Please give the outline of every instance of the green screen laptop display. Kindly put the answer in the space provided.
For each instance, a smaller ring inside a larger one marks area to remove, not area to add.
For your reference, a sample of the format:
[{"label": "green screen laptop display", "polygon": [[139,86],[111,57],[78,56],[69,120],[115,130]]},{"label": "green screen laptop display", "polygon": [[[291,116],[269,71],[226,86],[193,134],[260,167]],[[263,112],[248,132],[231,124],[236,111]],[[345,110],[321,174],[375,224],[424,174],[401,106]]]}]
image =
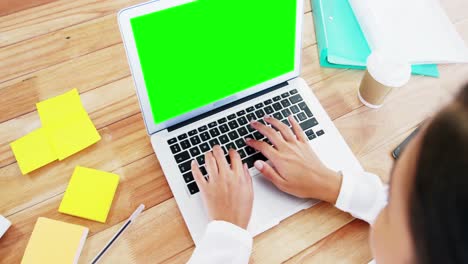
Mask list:
[{"label": "green screen laptop display", "polygon": [[160,123],[232,95],[246,89],[294,70],[296,17],[296,0],[238,0],[234,1],[218,0],[200,0],[131,19],[131,24],[153,115],[155,124]]}]

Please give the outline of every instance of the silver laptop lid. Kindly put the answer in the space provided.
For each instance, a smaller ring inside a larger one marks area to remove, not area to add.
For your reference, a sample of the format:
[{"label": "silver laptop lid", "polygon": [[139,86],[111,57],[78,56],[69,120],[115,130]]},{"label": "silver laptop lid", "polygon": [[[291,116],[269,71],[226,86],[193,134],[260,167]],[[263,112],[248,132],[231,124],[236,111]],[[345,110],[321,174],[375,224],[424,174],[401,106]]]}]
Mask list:
[{"label": "silver laptop lid", "polygon": [[160,0],[135,6],[122,10],[119,14],[119,24],[148,133],[152,134],[184,121],[298,76],[300,72],[300,59],[302,32],[303,0],[255,0],[222,1],[218,0]]}]

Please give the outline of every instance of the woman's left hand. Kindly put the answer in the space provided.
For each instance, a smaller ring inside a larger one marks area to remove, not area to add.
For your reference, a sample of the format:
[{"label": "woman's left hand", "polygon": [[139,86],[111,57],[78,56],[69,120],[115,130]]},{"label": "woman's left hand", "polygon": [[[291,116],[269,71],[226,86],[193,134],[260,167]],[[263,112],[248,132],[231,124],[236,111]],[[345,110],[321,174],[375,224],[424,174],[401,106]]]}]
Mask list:
[{"label": "woman's left hand", "polygon": [[242,228],[246,229],[251,217],[253,202],[253,189],[251,177],[245,164],[243,165],[239,155],[234,149],[229,150],[231,165],[229,165],[220,146],[217,145],[213,147],[213,151],[205,153],[205,166],[209,177],[208,182],[203,176],[195,160],[192,163],[192,173],[200,190],[210,220],[219,220],[229,222]]}]

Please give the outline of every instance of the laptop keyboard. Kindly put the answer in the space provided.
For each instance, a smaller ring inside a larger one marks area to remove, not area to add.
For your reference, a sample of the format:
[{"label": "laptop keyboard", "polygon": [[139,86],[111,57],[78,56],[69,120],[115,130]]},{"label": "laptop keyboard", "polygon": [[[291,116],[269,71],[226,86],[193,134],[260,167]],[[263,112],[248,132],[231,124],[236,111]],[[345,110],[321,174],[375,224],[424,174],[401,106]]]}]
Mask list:
[{"label": "laptop keyboard", "polygon": [[244,139],[249,138],[264,141],[271,145],[271,142],[259,132],[254,129],[250,126],[250,120],[256,120],[261,123],[266,124],[262,117],[269,115],[279,120],[290,127],[291,126],[287,118],[292,113],[304,131],[310,141],[326,133],[322,130],[314,131],[314,127],[318,125],[318,122],[296,89],[294,89],[264,101],[253,105],[197,128],[172,138],[167,141],[181,172],[190,194],[196,194],[199,190],[191,171],[191,163],[193,159],[196,159],[204,176],[207,177],[207,172],[205,168],[205,163],[204,154],[212,149],[213,146],[220,145],[223,150],[228,162],[230,163],[228,152],[231,148],[237,150],[243,162],[247,164],[248,168],[252,168],[255,161],[260,160],[267,161],[266,157],[246,144]]}]

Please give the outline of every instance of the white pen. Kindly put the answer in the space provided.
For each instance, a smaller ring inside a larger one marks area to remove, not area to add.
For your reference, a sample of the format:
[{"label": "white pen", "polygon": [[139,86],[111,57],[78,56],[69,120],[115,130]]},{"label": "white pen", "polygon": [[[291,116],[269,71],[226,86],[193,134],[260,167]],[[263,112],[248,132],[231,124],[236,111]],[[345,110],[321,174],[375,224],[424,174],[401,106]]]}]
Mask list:
[{"label": "white pen", "polygon": [[144,204],[140,204],[138,207],[132,214],[128,219],[117,232],[109,241],[106,245],[92,261],[91,264],[96,264],[99,260],[117,239],[127,228],[131,223],[135,221],[136,217],[143,211],[145,207]]}]

